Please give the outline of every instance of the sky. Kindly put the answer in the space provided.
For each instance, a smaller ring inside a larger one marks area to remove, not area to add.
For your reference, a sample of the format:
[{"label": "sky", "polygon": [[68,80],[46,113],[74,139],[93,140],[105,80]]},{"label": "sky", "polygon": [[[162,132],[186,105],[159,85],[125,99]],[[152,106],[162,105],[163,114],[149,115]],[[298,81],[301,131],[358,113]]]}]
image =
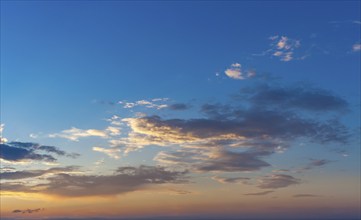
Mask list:
[{"label": "sky", "polygon": [[1,5],[1,80],[0,211],[1,219],[190,219],[360,219],[360,76],[361,34],[360,1],[70,1],[4,1]]}]

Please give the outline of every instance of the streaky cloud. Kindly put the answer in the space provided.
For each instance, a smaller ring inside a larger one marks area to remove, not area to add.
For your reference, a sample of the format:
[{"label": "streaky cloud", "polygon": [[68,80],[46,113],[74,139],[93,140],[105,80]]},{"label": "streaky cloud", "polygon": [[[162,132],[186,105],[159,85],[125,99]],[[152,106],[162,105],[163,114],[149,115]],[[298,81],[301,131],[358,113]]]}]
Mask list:
[{"label": "streaky cloud", "polygon": [[65,167],[57,167],[51,168],[44,170],[28,170],[9,172],[1,172],[0,175],[0,180],[13,180],[31,178],[38,177],[42,176],[46,174],[52,174],[68,172],[74,171],[78,170],[79,167],[75,166],[69,166]]},{"label": "streaky cloud", "polygon": [[[68,153],[57,148],[53,146],[47,146],[29,142],[10,142],[1,144],[0,145],[0,158],[7,161],[14,162],[24,161],[31,160],[38,161],[55,162],[57,159],[53,155],[61,156],[74,157],[80,156],[78,154],[72,153]],[[42,152],[51,153],[49,154],[39,153],[39,151]]]},{"label": "streaky cloud", "polygon": [[282,188],[287,187],[291,185],[299,184],[302,182],[298,179],[297,179],[290,175],[278,174],[274,174],[270,176],[266,176],[260,179],[260,183],[258,185],[259,188],[267,189],[271,189]]},{"label": "streaky cloud", "polygon": [[119,167],[113,175],[80,175],[61,173],[56,174],[50,177],[46,178],[47,183],[43,183],[35,185],[29,185],[21,183],[16,183],[8,182],[2,183],[1,187],[2,191],[21,192],[27,192],[38,193],[63,197],[76,197],[99,196],[112,196],[144,189],[151,185],[170,183],[174,184],[187,182],[186,177],[187,171],[171,171],[167,170],[163,167],[155,166],[145,166],[143,165],[138,167]]},{"label": "streaky cloud", "polygon": [[260,196],[269,194],[275,192],[271,190],[269,191],[265,191],[253,193],[248,193],[242,195],[253,196]]}]

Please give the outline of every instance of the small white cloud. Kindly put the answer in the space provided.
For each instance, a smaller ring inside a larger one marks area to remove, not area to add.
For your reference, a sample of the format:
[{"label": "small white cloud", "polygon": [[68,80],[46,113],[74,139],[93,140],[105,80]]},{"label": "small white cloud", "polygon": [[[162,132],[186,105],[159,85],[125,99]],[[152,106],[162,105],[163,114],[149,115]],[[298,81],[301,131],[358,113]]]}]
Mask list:
[{"label": "small white cloud", "polygon": [[239,68],[230,68],[226,70],[225,73],[228,77],[235,79],[243,80],[245,78],[242,75],[241,69]]},{"label": "small white cloud", "polygon": [[241,67],[241,64],[237,63],[233,63],[235,64],[231,64],[232,67],[239,68]]},{"label": "small white cloud", "polygon": [[226,69],[224,73],[230,78],[239,80],[243,80],[247,78],[255,76],[256,72],[253,70],[249,70],[245,72],[248,74],[244,74],[242,70],[241,65],[240,63],[233,63],[235,64],[231,64],[231,67],[227,69]]},{"label": "small white cloud", "polygon": [[28,135],[30,136],[28,137],[35,139],[39,137],[39,135],[37,134],[32,133]]},{"label": "small white cloud", "polygon": [[357,43],[353,45],[352,48],[354,52],[356,52],[361,51],[361,44],[359,43]]},{"label": "small white cloud", "polygon": [[119,159],[120,157],[119,155],[120,149],[116,148],[110,148],[108,149],[100,147],[92,147],[93,151],[100,152],[104,153],[110,157],[115,159]]},{"label": "small white cloud", "polygon": [[286,49],[290,47],[289,46],[287,43],[288,39],[289,38],[282,36],[280,40],[278,41],[277,45],[278,49],[284,49],[286,47],[287,47]]},{"label": "small white cloud", "polygon": [[3,138],[3,133],[2,135],[5,125],[6,124],[0,124],[0,143],[5,143],[8,141],[4,136]]}]

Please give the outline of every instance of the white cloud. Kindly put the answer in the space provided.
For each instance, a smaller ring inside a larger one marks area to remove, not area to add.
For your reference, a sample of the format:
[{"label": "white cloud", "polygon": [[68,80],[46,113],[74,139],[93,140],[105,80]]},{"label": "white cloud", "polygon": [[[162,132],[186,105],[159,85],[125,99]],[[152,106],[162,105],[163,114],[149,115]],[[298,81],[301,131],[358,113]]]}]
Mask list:
[{"label": "white cloud", "polygon": [[230,78],[240,80],[244,80],[244,79],[252,77],[256,75],[256,72],[253,70],[248,70],[244,72],[243,72],[241,67],[242,67],[240,63],[233,63],[235,64],[231,64],[231,67],[225,70],[225,74]]},{"label": "white cloud", "polygon": [[138,106],[142,106],[148,108],[161,109],[166,108],[169,106],[163,102],[165,102],[169,100],[169,98],[155,98],[150,100],[141,100],[133,102],[124,101],[120,101],[117,103],[123,105],[123,108],[133,108]]},{"label": "white cloud", "polygon": [[54,138],[58,137],[68,139],[72,141],[77,141],[80,139],[78,138],[93,137],[108,138],[111,136],[116,136],[121,134],[121,129],[118,127],[110,126],[103,130],[91,129],[86,129],[86,130],[73,127],[69,129],[61,131],[62,132],[50,134],[49,137]]},{"label": "white cloud", "polygon": [[0,124],[0,143],[6,143],[8,140],[2,136],[4,135],[2,134],[5,126],[5,124]]},{"label": "white cloud", "polygon": [[289,48],[289,45],[287,44],[288,38],[283,36],[282,36],[280,40],[278,41],[277,46],[278,49],[282,49],[286,48],[285,49]]},{"label": "white cloud", "polygon": [[[301,44],[300,40],[293,39],[286,36],[282,36],[274,35],[276,36],[271,36],[268,38],[271,42],[270,47],[271,45],[271,48],[265,51],[260,54],[254,54],[257,55],[262,55],[260,56],[270,55],[275,57],[279,57],[280,61],[287,62],[295,59],[294,53],[295,53],[296,48],[297,50],[301,45]],[[300,60],[305,58],[304,56],[300,58],[296,58],[296,59]]]},{"label": "white cloud", "polygon": [[231,65],[232,67],[239,68],[241,67],[241,64],[237,63],[235,63]]},{"label": "white cloud", "polygon": [[242,75],[241,69],[239,68],[230,68],[226,70],[225,73],[228,77],[235,79],[243,80],[245,78]]},{"label": "white cloud", "polygon": [[110,148],[108,149],[100,147],[92,147],[93,151],[100,152],[104,153],[110,157],[115,159],[119,159],[120,157],[119,155],[120,149],[116,148]]},{"label": "white cloud", "polygon": [[361,44],[359,43],[357,43],[353,45],[352,48],[354,52],[356,52],[361,51]]}]

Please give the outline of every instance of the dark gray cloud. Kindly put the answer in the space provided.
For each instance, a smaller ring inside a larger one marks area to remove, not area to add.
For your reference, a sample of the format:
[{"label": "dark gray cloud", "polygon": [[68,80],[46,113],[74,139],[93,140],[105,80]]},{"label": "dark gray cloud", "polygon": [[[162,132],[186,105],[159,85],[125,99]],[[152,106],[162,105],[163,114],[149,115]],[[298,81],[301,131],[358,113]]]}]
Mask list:
[{"label": "dark gray cloud", "polygon": [[22,171],[6,172],[1,172],[0,175],[0,180],[15,180],[19,179],[32,178],[42,176],[46,174],[66,172],[70,172],[73,171],[78,170],[78,167],[74,166],[70,166],[66,167],[56,167],[44,170],[26,170]]},{"label": "dark gray cloud", "polygon": [[21,210],[17,209],[12,211],[12,213],[17,213],[26,214],[30,214],[46,210],[43,208],[38,208],[36,209],[29,209]]},{"label": "dark gray cloud", "polygon": [[47,183],[29,186],[19,183],[2,183],[2,191],[35,192],[59,196],[66,197],[97,196],[110,196],[134,191],[146,188],[146,186],[154,184],[175,183],[183,183],[187,182],[185,176],[187,172],[169,171],[162,167],[146,166],[142,166],[138,167],[120,167],[114,175],[74,175],[62,173],[46,178]]},{"label": "dark gray cloud", "polygon": [[190,108],[190,106],[186,104],[182,103],[174,103],[176,104],[171,104],[167,107],[171,110],[186,110]]},{"label": "dark gray cloud", "polygon": [[320,197],[320,195],[312,194],[296,194],[291,197],[298,198],[304,198],[307,197],[305,198],[314,197]]},{"label": "dark gray cloud", "polygon": [[203,163],[204,164],[199,165],[197,169],[201,171],[225,171],[229,172],[238,171],[250,171],[259,170],[260,168],[270,166],[268,163],[260,159],[259,152],[235,152],[224,150],[222,150],[217,152],[208,160]]},{"label": "dark gray cloud", "polygon": [[[160,164],[164,164],[168,166],[176,166],[186,167],[193,170],[198,171],[206,172],[211,171],[225,171],[229,172],[246,171],[252,171],[261,169],[261,168],[270,166],[271,165],[261,159],[262,157],[270,154],[269,152],[261,151],[252,151],[238,152],[222,149],[217,150],[212,150],[207,152],[203,152],[189,151],[185,150],[174,152],[161,152],[156,156],[154,160],[158,161]],[[230,178],[224,182],[237,181],[237,178],[234,179]]]},{"label": "dark gray cloud", "polygon": [[216,176],[211,179],[213,179],[221,183],[238,183],[249,184],[249,182],[251,179],[247,177],[222,177]]},{"label": "dark gray cloud", "polygon": [[293,185],[301,183],[299,179],[294,178],[293,176],[281,174],[274,174],[270,176],[266,176],[260,179],[260,183],[258,186],[259,188],[268,189],[280,188],[287,187],[291,185]]},{"label": "dark gray cloud", "polygon": [[309,170],[314,168],[317,167],[323,166],[332,162],[331,160],[323,159],[310,159],[310,163],[305,166],[302,170]]},{"label": "dark gray cloud", "polygon": [[318,88],[314,88],[309,86],[303,85],[298,85],[287,87],[278,87],[267,85],[263,85],[255,88],[242,90],[242,95],[248,94],[247,99],[254,105],[266,107],[289,108],[295,108],[303,110],[322,112],[329,111],[340,111],[342,112],[348,110],[348,104],[346,100],[340,97],[335,95],[330,91]]},{"label": "dark gray cloud", "polygon": [[322,166],[331,162],[330,160],[322,159],[320,160],[316,160],[312,159],[310,163],[311,166]]},{"label": "dark gray cloud", "polygon": [[[27,160],[35,160],[51,162],[57,161],[54,155],[61,156],[75,157],[79,155],[74,153],[70,154],[57,148],[53,146],[48,146],[40,145],[36,143],[20,142],[10,142],[8,143],[4,143],[0,144],[0,158],[9,161],[15,161],[15,162]],[[38,153],[41,152],[47,152],[45,153]]]},{"label": "dark gray cloud", "polygon": [[240,137],[255,138],[261,138],[267,136],[275,138],[281,138],[289,140],[301,137],[305,137],[317,142],[322,143],[333,142],[346,143],[349,137],[347,128],[337,121],[331,121],[321,122],[316,120],[304,119],[291,112],[283,112],[270,110],[256,109],[249,109],[245,110],[238,110],[231,119],[225,115],[223,119],[206,118],[198,119],[170,119],[166,120],[157,116],[143,117],[137,125],[139,129],[146,130],[152,127],[165,128],[177,131],[177,135],[183,138],[189,136],[197,138],[210,138],[225,135],[232,135]]},{"label": "dark gray cloud", "polygon": [[260,196],[269,194],[275,191],[261,191],[263,192],[249,193],[244,194],[242,195],[253,196]]}]

